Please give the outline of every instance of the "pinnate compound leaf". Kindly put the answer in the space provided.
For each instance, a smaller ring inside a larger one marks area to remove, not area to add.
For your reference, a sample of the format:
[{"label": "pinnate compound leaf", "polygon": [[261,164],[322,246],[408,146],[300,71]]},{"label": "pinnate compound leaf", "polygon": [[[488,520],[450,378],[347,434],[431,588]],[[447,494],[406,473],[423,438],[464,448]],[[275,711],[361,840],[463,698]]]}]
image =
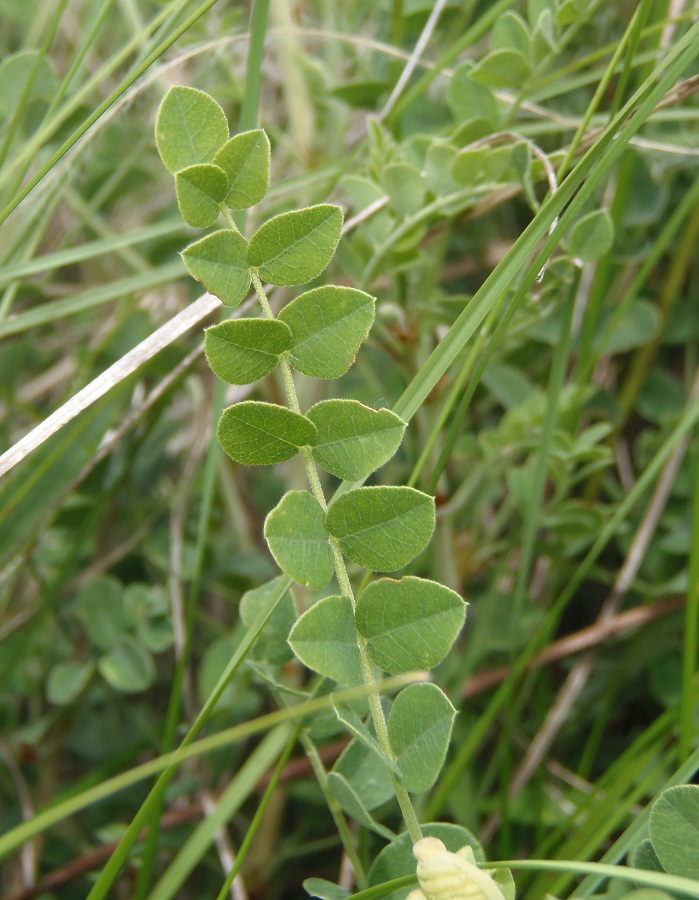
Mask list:
[{"label": "pinnate compound leaf", "polygon": [[324,587],[332,579],[334,568],[334,559],[325,525],[325,514],[319,503],[308,491],[289,491],[268,515],[265,522],[264,535],[273,557],[283,572],[298,582],[314,589]]},{"label": "pinnate compound leaf", "polygon": [[429,789],[434,783],[439,774],[445,758],[456,712],[450,701],[435,684],[422,683],[408,686],[395,698],[388,720],[388,727],[390,742],[402,773],[401,782],[408,792],[421,792]]},{"label": "pinnate compound leaf", "polygon": [[659,860],[666,872],[671,874],[699,880],[699,785],[676,785],[665,790],[652,805],[649,820],[649,831],[651,842]]},{"label": "pinnate compound leaf", "polygon": [[326,268],[334,253],[340,238],[343,219],[342,210],[337,206],[329,204],[320,204],[298,210],[280,214],[267,221],[253,234],[248,247],[248,265],[258,269],[260,277],[276,285],[293,285],[305,283],[318,275]]},{"label": "pinnate compound leaf", "polygon": [[162,102],[157,113],[155,129],[156,145],[164,165],[173,174],[195,164],[211,162],[217,152],[229,138],[228,125],[224,111],[212,97],[204,92],[188,86],[173,86],[168,92]]},{"label": "pinnate compound leaf", "polygon": [[353,362],[359,347],[368,334],[374,319],[376,301],[370,295],[353,288],[327,285],[305,292],[283,308],[277,317],[291,328],[294,340],[289,359],[296,369],[309,376],[323,378],[336,378],[344,374]]},{"label": "pinnate compound leaf", "polygon": [[385,409],[375,410],[354,400],[330,399],[315,404],[306,414],[319,431],[313,450],[315,461],[325,470],[342,479],[357,480],[366,476],[387,462],[394,454],[400,445],[406,424],[390,410]]},{"label": "pinnate compound leaf", "polygon": [[309,668],[342,684],[350,686],[362,683],[362,674],[351,600],[342,596],[331,596],[318,601],[299,618],[289,636],[289,644],[300,661]]},{"label": "pinnate compound leaf", "polygon": [[252,655],[254,660],[272,665],[283,665],[294,657],[287,642],[290,631],[296,620],[296,614],[292,596],[288,589],[280,599],[279,594],[283,578],[279,576],[270,581],[243,594],[239,608],[240,619],[247,628],[252,627],[260,615],[265,615],[272,608],[269,616],[252,648]]},{"label": "pinnate compound leaf", "polygon": [[258,401],[243,401],[225,409],[218,425],[218,438],[224,450],[234,461],[248,465],[268,465],[292,458],[301,446],[312,444],[316,436],[316,428],[307,418],[285,407]]},{"label": "pinnate compound leaf", "polygon": [[393,675],[417,669],[430,669],[446,657],[464,622],[467,606],[459,595],[447,587],[436,582],[411,576],[397,580],[383,578],[369,585],[358,597],[355,613],[357,628],[367,642],[367,650],[372,660],[379,668]]},{"label": "pinnate compound leaf", "polygon": [[277,364],[280,356],[291,345],[292,337],[290,329],[280,321],[271,319],[251,318],[225,321],[206,330],[204,347],[208,362],[215,374],[225,381],[232,384],[248,384],[253,383],[273,370]]},{"label": "pinnate compound leaf", "polygon": [[176,193],[180,212],[187,223],[194,227],[204,228],[214,223],[219,215],[221,204],[228,190],[228,180],[222,169],[210,163],[199,163],[182,170],[176,174]]},{"label": "pinnate compound leaf", "polygon": [[154,683],[156,675],[155,663],[150,653],[143,645],[131,638],[126,638],[106,655],[102,656],[98,662],[98,669],[107,682],[116,690],[123,693],[136,693],[146,690]]},{"label": "pinnate compound leaf", "polygon": [[435,525],[435,510],[433,498],[413,488],[403,486],[395,487],[373,486],[348,491],[336,499],[328,511],[326,525],[330,534],[337,538],[343,553],[355,562],[373,571],[394,571],[404,566],[422,551],[429,541]]},{"label": "pinnate compound leaf", "polygon": [[228,177],[229,189],[225,199],[226,205],[232,209],[244,209],[254,205],[264,198],[268,188],[270,171],[270,145],[266,133],[261,128],[237,134],[225,143],[214,157],[214,163],[222,168]]},{"label": "pinnate compound leaf", "polygon": [[235,308],[239,305],[248,293],[250,285],[250,275],[246,260],[247,242],[242,236],[229,229],[224,229],[215,232],[188,246],[182,253],[183,262],[192,276],[201,283],[212,294],[220,298],[225,305]]}]

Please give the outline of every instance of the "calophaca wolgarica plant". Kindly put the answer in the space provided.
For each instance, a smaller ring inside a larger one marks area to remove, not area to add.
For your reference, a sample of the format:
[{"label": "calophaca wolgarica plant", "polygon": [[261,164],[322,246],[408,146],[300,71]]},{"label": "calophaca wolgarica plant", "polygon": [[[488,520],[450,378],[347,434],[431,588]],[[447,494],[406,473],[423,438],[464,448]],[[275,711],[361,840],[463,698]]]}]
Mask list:
[{"label": "calophaca wolgarica plant", "polygon": [[[288,642],[272,657],[278,665],[290,650],[313,672],[344,685],[366,684],[371,723],[365,723],[352,707],[336,707],[337,717],[352,734],[352,743],[327,780],[337,803],[361,823],[390,838],[393,833],[371,817],[374,804],[363,789],[361,767],[378,766],[400,806],[412,845],[424,837],[409,795],[432,787],[446,757],[455,711],[446,695],[434,684],[425,682],[405,686],[390,705],[379,696],[377,681],[383,671],[392,675],[433,668],[445,658],[465,622],[466,604],[458,594],[437,582],[412,576],[375,578],[355,595],[348,564],[381,574],[400,571],[428,546],[436,523],[434,498],[408,486],[363,486],[364,480],[396,454],[407,424],[389,409],[373,409],[353,399],[324,399],[302,412],[294,381],[294,370],[318,379],[335,379],[347,372],[374,322],[375,298],[355,288],[326,285],[302,292],[274,315],[263,284],[298,286],[318,277],[330,263],[342,234],[343,214],[339,206],[323,203],[270,217],[248,238],[241,234],[230,211],[245,209],[264,200],[269,184],[270,144],[264,130],[257,129],[230,136],[225,113],[212,97],[191,87],[175,86],[166,94],[156,117],[156,141],[162,160],[175,177],[178,205],[188,224],[203,228],[227,223],[186,247],[181,256],[190,274],[232,310],[240,305],[253,285],[263,316],[230,319],[207,329],[204,349],[213,372],[229,384],[250,384],[279,368],[287,406],[248,399],[224,409],[218,427],[218,439],[231,460],[248,466],[271,465],[302,454],[311,490],[288,491],[266,518],[264,534],[272,556],[287,578],[320,592],[335,579],[337,587],[300,614],[279,579],[248,593],[240,612],[257,603],[278,602],[271,623]],[[325,497],[318,468],[348,482],[329,502]],[[423,884],[424,895],[434,900],[440,897]],[[470,841],[460,833],[456,847]]]}]

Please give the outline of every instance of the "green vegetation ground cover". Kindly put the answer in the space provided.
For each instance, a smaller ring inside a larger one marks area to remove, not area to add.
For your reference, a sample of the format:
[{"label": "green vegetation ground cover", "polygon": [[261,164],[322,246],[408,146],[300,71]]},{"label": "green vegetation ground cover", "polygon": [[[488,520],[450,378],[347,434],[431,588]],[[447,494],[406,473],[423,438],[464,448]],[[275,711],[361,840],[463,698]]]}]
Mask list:
[{"label": "green vegetation ground cover", "polygon": [[[0,124],[2,479],[0,483],[0,850],[3,897],[142,897],[305,896],[366,896],[404,896],[415,887],[415,831],[440,839],[451,854],[417,853],[423,896],[441,900],[447,872],[498,897],[698,897],[699,831],[696,650],[699,561],[697,342],[697,29],[689,3],[604,4],[579,0],[267,4],[56,0],[37,11],[3,0]],[[405,684],[411,668],[434,667],[431,684]],[[383,693],[379,707],[357,686],[369,676]],[[488,883],[477,874],[465,845],[494,872]],[[180,86],[166,115],[154,116],[172,83]],[[81,391],[106,372],[107,392]],[[176,326],[175,315],[190,307],[189,328]]]}]

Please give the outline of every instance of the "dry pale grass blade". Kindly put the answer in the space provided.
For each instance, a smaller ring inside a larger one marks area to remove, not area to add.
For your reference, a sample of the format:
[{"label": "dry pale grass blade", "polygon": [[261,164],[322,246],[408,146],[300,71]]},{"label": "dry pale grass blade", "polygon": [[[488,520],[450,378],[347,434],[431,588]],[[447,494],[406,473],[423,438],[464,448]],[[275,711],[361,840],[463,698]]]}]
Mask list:
[{"label": "dry pale grass blade", "polygon": [[222,305],[219,299],[207,293],[183,310],[130,351],[77,393],[3,454],[0,458],[0,478],[7,473],[54,434],[87,408],[136,371],[159,352],[195,326],[200,324]]}]

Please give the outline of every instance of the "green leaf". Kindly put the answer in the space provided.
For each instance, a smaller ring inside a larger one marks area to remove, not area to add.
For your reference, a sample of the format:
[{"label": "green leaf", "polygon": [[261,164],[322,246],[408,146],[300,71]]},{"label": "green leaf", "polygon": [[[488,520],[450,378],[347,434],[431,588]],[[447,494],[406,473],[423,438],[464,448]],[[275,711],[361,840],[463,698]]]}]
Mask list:
[{"label": "green leaf", "polygon": [[376,739],[354,709],[348,704],[333,703],[333,708],[338,719],[347,729],[353,735],[381,760],[383,766],[387,767],[399,775],[400,771],[394,760],[389,758],[381,748]]},{"label": "green leaf", "polygon": [[215,232],[188,246],[181,254],[184,264],[192,276],[203,284],[207,291],[221,299],[224,304],[233,308],[238,307],[247,294],[250,286],[250,272],[246,261],[247,241],[239,234],[227,228]]},{"label": "green leaf", "polygon": [[226,205],[232,209],[244,209],[254,205],[263,199],[267,192],[270,172],[270,146],[268,138],[264,130],[257,129],[237,134],[225,143],[214,157],[214,163],[219,166],[227,176],[230,187],[225,199]]},{"label": "green leaf", "polygon": [[352,686],[363,682],[354,616],[350,599],[342,596],[331,596],[318,601],[299,618],[289,636],[289,644],[300,661],[309,668],[342,684]]},{"label": "green leaf", "polygon": [[531,73],[530,63],[519,51],[511,49],[500,49],[492,52],[485,57],[471,70],[470,76],[476,83],[496,88],[521,87],[523,83],[527,81]]},{"label": "green leaf", "polygon": [[424,178],[416,168],[410,165],[402,163],[395,163],[386,167],[381,174],[382,180],[392,207],[401,218],[416,214],[423,206],[426,189]]},{"label": "green leaf", "polygon": [[343,810],[352,818],[361,825],[374,831],[389,841],[394,837],[394,833],[374,820],[358,794],[355,785],[350,784],[345,777],[337,773],[329,772],[326,781],[328,791]]},{"label": "green leaf", "polygon": [[610,213],[605,209],[599,209],[589,213],[577,221],[571,228],[567,238],[568,252],[576,259],[583,263],[598,260],[610,250],[614,241],[614,226]]},{"label": "green leaf", "polygon": [[309,896],[321,900],[343,900],[351,896],[350,891],[338,885],[321,878],[308,878],[303,881],[303,887]]},{"label": "green leaf", "polygon": [[293,344],[290,354],[290,360],[296,369],[309,376],[323,378],[339,378],[351,365],[361,344],[366,337],[374,320],[375,300],[370,295],[353,288],[327,285],[307,291],[285,306],[277,318],[289,326],[293,335]]},{"label": "green leaf", "polygon": [[324,587],[332,579],[334,568],[334,559],[325,524],[325,513],[317,500],[307,491],[290,491],[284,495],[280,502],[267,516],[264,528],[264,535],[273,557],[283,572],[298,582],[314,589]]},{"label": "green leaf", "polygon": [[383,762],[377,755],[355,739],[351,741],[341,754],[333,766],[331,772],[342,776],[352,788],[361,801],[366,810],[372,811],[387,802],[395,795],[390,776]]},{"label": "green leaf", "polygon": [[254,589],[245,592],[241,599],[239,609],[240,619],[247,628],[251,627],[260,615],[267,612],[272,604],[277,604],[252,647],[252,655],[255,660],[272,665],[283,665],[294,657],[287,642],[290,631],[296,620],[296,611],[291,593],[287,590],[279,603],[278,599],[282,576],[279,576]]},{"label": "green leaf", "polygon": [[57,705],[65,705],[74,701],[86,685],[94,671],[94,664],[90,662],[74,662],[66,661],[57,663],[50,671],[46,686],[46,697],[48,702]]},{"label": "green leaf", "polygon": [[318,275],[326,268],[334,253],[340,238],[343,219],[342,210],[337,206],[329,204],[321,204],[281,214],[267,221],[255,232],[250,240],[247,257],[248,265],[258,269],[260,277],[277,285],[293,285],[305,283]]},{"label": "green leaf", "polygon": [[116,690],[122,693],[136,693],[144,691],[155,682],[156,672],[155,664],[151,655],[147,649],[138,642],[131,638],[127,638],[98,661],[98,669],[107,682]]},{"label": "green leaf", "polygon": [[78,618],[82,623],[92,644],[102,650],[107,650],[113,647],[125,637],[131,624],[125,610],[122,597],[123,589],[121,582],[112,576],[101,576],[84,585],[77,594],[75,610]]},{"label": "green leaf", "polygon": [[496,183],[501,180],[511,163],[511,149],[508,145],[504,147],[480,147],[471,149],[467,147],[460,151],[454,160],[452,167],[452,175],[457,182],[464,185],[479,185],[487,183]]},{"label": "green leaf", "polygon": [[434,581],[408,576],[399,580],[381,579],[367,586],[358,597],[355,612],[357,628],[367,642],[367,650],[372,660],[379,668],[393,675],[417,669],[430,669],[444,659],[463,626],[467,607],[459,595],[445,586]]},{"label": "green leaf", "polygon": [[499,109],[497,101],[489,87],[478,83],[471,78],[472,62],[466,62],[455,69],[448,86],[447,100],[456,121],[460,123],[470,119],[483,119],[495,122],[499,121]]},{"label": "green leaf", "polygon": [[435,783],[445,759],[456,711],[446,696],[435,684],[422,683],[408,686],[395,698],[389,717],[388,724],[390,743],[402,773],[401,782],[407,791],[420,792],[428,790]]},{"label": "green leaf", "polygon": [[301,446],[313,444],[316,436],[316,428],[307,418],[285,407],[258,401],[243,401],[225,409],[218,425],[218,438],[224,450],[233,460],[248,465],[268,465],[292,458]]},{"label": "green leaf", "polygon": [[208,227],[216,221],[220,212],[220,205],[228,190],[228,180],[222,169],[210,163],[200,163],[179,171],[176,175],[176,193],[180,212],[189,225],[202,228]]},{"label": "green leaf", "polygon": [[678,785],[666,789],[652,805],[649,820],[649,835],[658,859],[667,873],[693,879],[699,879],[699,785]]},{"label": "green leaf", "polygon": [[321,467],[340,478],[353,481],[363,478],[387,462],[394,454],[400,445],[406,424],[388,409],[375,410],[354,400],[332,399],[318,402],[308,411],[307,416],[317,428],[318,434],[313,450],[313,456]]},{"label": "green leaf", "polygon": [[360,488],[346,492],[336,499],[328,511],[326,525],[330,534],[337,538],[344,554],[364,567],[377,571],[393,571],[403,567],[422,551],[429,541],[434,529],[435,511],[433,498],[413,488],[376,486]]},{"label": "green leaf", "polygon": [[273,370],[278,362],[279,356],[288,349],[292,341],[291,331],[284,323],[271,319],[250,318],[226,321],[206,329],[204,349],[210,366],[217,376],[232,384],[248,384],[253,383]]},{"label": "green leaf", "polygon": [[211,96],[197,89],[185,86],[174,86],[168,91],[159,108],[156,119],[155,134],[158,151],[165,166],[173,174],[193,165],[212,161],[216,153],[228,139],[228,125],[225,114],[222,109]]},{"label": "green leaf", "polygon": [[517,50],[526,60],[531,58],[531,46],[529,30],[524,20],[516,12],[508,11],[497,18],[492,34],[493,50]]}]

